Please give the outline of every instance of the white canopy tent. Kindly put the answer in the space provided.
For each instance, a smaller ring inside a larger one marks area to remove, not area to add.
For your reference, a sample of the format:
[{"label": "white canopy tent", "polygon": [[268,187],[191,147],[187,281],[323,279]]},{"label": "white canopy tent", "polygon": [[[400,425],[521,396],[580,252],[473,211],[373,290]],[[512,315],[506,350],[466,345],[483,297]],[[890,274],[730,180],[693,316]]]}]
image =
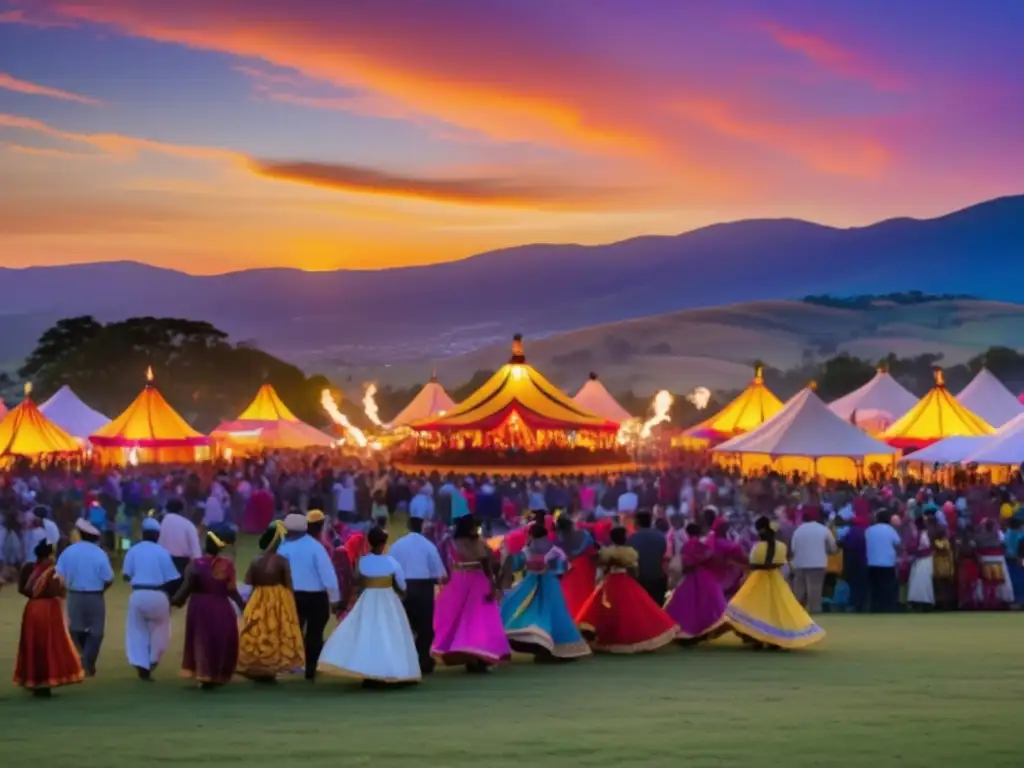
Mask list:
[{"label": "white canopy tent", "polygon": [[870,381],[856,390],[832,402],[829,407],[839,417],[872,433],[880,433],[904,415],[917,404],[918,398],[906,389],[884,369],[879,369]]},{"label": "white canopy tent", "polygon": [[754,430],[725,442],[713,449],[714,454],[740,454],[744,472],[768,466],[781,471],[799,471],[842,479],[854,478],[872,463],[891,464],[898,450],[871,437],[835,413],[808,387],[789,400],[780,412]]},{"label": "white canopy tent", "polygon": [[455,404],[442,385],[437,380],[433,374],[430,380],[388,426],[393,427],[405,426],[416,421],[443,415],[454,408]]},{"label": "white canopy tent", "polygon": [[964,459],[964,463],[975,463],[981,465],[991,465],[1014,466],[1024,465],[1024,414],[1021,414],[1000,428],[995,435],[984,438],[982,443]]},{"label": "white canopy tent", "polygon": [[608,391],[599,380],[596,373],[591,373],[588,379],[573,398],[575,403],[588,411],[620,424],[633,418]]},{"label": "white canopy tent", "polygon": [[956,398],[960,403],[993,426],[999,428],[1024,412],[1024,406],[997,377],[983,367],[975,377],[960,393]]},{"label": "white canopy tent", "polygon": [[962,462],[972,453],[994,438],[987,436],[951,436],[938,441],[922,449],[909,454],[900,460],[900,464],[919,463],[926,465],[941,464],[953,464]]},{"label": "white canopy tent", "polygon": [[90,435],[95,434],[112,421],[103,414],[91,408],[80,399],[69,386],[65,385],[38,408],[46,417],[72,436],[81,441],[86,441]]}]

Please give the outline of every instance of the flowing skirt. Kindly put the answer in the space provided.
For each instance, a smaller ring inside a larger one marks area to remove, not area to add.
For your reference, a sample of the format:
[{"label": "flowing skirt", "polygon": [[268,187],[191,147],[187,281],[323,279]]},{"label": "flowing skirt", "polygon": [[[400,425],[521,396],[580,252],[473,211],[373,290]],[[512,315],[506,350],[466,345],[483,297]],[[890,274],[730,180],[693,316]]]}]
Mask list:
[{"label": "flowing skirt", "polygon": [[328,639],[319,658],[318,668],[322,671],[362,679],[388,683],[417,682],[421,681],[421,670],[413,636],[404,607],[395,592],[389,588],[371,588],[364,591],[351,611],[347,614]]},{"label": "flowing skirt", "polygon": [[568,611],[572,616],[576,616],[594,591],[596,584],[597,570],[594,558],[588,555],[583,555],[572,559],[568,572],[561,577],[560,582]]},{"label": "flowing skirt", "polygon": [[916,559],[911,566],[908,582],[907,599],[908,603],[923,605],[935,605],[935,599],[933,576],[933,561],[932,556]]},{"label": "flowing skirt", "polygon": [[19,643],[13,682],[29,690],[54,688],[81,682],[85,678],[79,656],[68,633],[60,598],[32,598],[26,603],[23,613]]},{"label": "flowing skirt", "polygon": [[304,644],[293,593],[285,586],[256,586],[246,604],[243,616],[243,627],[240,633],[238,673],[251,678],[272,678],[300,667],[304,666]]},{"label": "flowing skirt", "polygon": [[753,570],[744,584],[727,606],[726,619],[730,628],[740,635],[765,644],[788,649],[802,648],[821,641],[825,635],[824,630],[814,622],[797,600],[779,570]]},{"label": "flowing skirt", "polygon": [[461,571],[453,570],[450,582],[442,589],[435,602],[434,628],[435,638],[430,652],[447,665],[460,665],[476,660],[492,664],[511,658],[511,649],[503,626],[499,604],[493,600],[491,580],[480,570]]},{"label": "flowing skirt", "polygon": [[207,684],[225,684],[230,682],[236,670],[239,654],[239,635],[234,603],[224,595],[194,594],[189,597],[186,619],[185,640],[181,676]]},{"label": "flowing skirt", "polygon": [[1005,557],[1001,555],[979,555],[981,567],[981,577],[987,589],[994,593],[995,602],[1008,605],[1014,603],[1014,589],[1006,563]]},{"label": "flowing skirt", "polygon": [[725,626],[726,599],[721,584],[712,572],[702,568],[698,568],[683,577],[683,581],[675,589],[667,602],[665,611],[679,627],[681,640],[698,641],[712,637]]},{"label": "flowing skirt", "polygon": [[566,605],[565,598],[557,577],[550,573],[528,573],[524,579],[504,596],[501,606],[502,622],[511,647],[519,652],[562,659],[571,659],[589,655],[591,651],[588,644],[584,641]]},{"label": "flowing skirt", "polygon": [[627,654],[654,651],[669,644],[679,636],[679,629],[673,620],[628,573],[610,573],[593,592],[576,617],[577,624],[590,642],[592,649],[599,652]]}]

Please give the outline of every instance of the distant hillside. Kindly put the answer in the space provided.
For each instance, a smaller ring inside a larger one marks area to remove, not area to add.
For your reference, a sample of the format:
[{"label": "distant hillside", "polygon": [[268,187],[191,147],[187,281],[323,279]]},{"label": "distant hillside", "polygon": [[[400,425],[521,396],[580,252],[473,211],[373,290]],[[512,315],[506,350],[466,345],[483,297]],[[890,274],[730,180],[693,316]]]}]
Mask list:
[{"label": "distant hillside", "polygon": [[[891,352],[905,358],[925,353],[942,353],[947,364],[961,363],[995,345],[1019,348],[1024,344],[1024,305],[975,300],[941,300],[914,304],[876,303],[867,308],[847,309],[793,301],[752,302],[709,309],[690,310],[604,325],[525,342],[528,359],[558,384],[574,392],[594,370],[614,393],[631,390],[644,396],[664,387],[679,393],[703,385],[715,390],[737,388],[750,378],[752,362],[759,359],[778,369],[792,369],[807,361],[825,359],[843,351],[874,361]],[[508,342],[504,342],[468,355],[437,362],[438,375],[444,384],[462,384],[477,370],[497,368],[508,358]],[[407,386],[427,379],[431,366],[425,363],[377,368],[356,368],[348,371],[354,382],[375,379],[387,384]]]},{"label": "distant hillside", "polygon": [[1000,198],[931,220],[895,219],[860,228],[839,229],[796,220],[754,220],[715,225],[673,237],[642,237],[602,246],[530,245],[487,253],[457,262],[406,269],[312,273],[286,269],[254,270],[201,278],[129,262],[0,271],[0,362],[28,353],[36,333],[62,317],[86,313],[107,321],[146,314],[207,320],[239,340],[253,339],[267,350],[309,367],[439,357],[467,351],[504,339],[516,328],[531,337],[690,308],[821,294],[842,295],[917,290],[929,293],[964,292],[990,299],[1017,301],[1024,278],[1024,196]]}]

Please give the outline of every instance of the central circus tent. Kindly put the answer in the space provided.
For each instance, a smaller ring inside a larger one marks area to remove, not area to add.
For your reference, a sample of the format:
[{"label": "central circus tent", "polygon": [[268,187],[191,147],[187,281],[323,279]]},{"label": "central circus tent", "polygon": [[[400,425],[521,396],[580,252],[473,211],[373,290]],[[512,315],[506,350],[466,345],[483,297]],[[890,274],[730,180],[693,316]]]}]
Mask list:
[{"label": "central circus tent", "polygon": [[417,421],[410,425],[417,434],[420,451],[495,451],[540,452],[584,450],[614,452],[619,424],[586,410],[557,388],[526,361],[521,336],[515,335],[510,360],[475,392],[444,415]]}]

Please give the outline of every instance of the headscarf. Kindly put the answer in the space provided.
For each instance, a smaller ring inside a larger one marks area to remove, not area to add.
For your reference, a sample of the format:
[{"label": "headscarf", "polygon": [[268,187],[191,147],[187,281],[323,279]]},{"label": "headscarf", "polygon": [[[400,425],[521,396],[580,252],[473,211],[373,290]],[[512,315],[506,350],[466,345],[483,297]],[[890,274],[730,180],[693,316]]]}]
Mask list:
[{"label": "headscarf", "polygon": [[259,540],[259,547],[261,551],[274,551],[283,539],[287,531],[282,521],[278,520],[272,523],[261,536]]}]

